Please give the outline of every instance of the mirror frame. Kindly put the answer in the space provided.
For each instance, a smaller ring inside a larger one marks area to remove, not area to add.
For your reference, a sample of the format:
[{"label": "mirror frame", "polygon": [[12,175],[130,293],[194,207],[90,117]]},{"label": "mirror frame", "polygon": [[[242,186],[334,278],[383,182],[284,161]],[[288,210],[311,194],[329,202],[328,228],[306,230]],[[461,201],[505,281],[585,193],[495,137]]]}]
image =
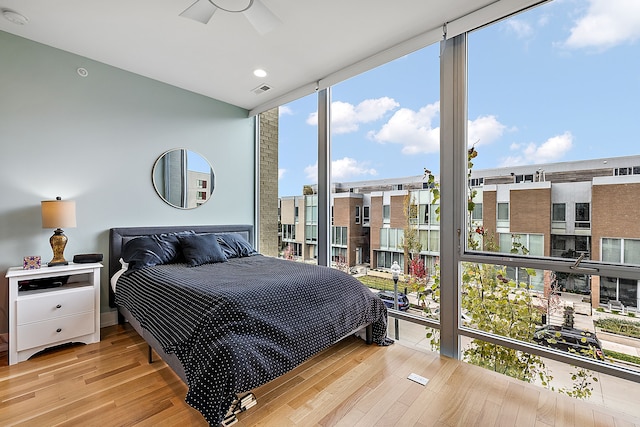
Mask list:
[{"label": "mirror frame", "polygon": [[[211,164],[206,158],[199,153],[185,148],[175,148],[166,151],[159,156],[154,163],[152,170],[152,181],[155,191],[163,201],[174,208],[188,210],[197,208],[209,201],[213,194],[215,187],[215,173]],[[197,160],[201,167],[205,164],[209,166],[209,173],[189,168],[189,158]]]}]

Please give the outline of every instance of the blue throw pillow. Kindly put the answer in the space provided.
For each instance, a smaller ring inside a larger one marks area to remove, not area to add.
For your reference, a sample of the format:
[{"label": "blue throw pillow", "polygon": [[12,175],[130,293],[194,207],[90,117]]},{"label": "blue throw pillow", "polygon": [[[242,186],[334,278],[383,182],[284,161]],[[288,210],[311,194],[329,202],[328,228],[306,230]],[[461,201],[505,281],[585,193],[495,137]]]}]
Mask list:
[{"label": "blue throw pillow", "polygon": [[181,256],[180,248],[178,238],[179,235],[194,234],[192,232],[168,233],[157,234],[146,236],[142,236],[131,239],[123,245],[122,258],[129,266],[129,270],[135,270],[151,266],[170,263],[178,261]]},{"label": "blue throw pillow", "polygon": [[178,236],[183,255],[188,265],[193,266],[197,266],[208,263],[226,262],[227,259],[217,239],[215,234],[194,234],[192,235]]},{"label": "blue throw pillow", "polygon": [[251,256],[259,254],[252,246],[241,234],[235,233],[219,233],[217,235],[218,241],[227,258],[238,258]]}]

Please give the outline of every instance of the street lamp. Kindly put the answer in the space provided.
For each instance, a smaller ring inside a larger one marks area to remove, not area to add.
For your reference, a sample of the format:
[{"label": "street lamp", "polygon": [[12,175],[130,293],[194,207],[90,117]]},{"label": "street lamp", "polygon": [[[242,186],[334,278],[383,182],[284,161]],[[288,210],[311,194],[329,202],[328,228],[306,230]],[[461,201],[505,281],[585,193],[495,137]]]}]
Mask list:
[{"label": "street lamp", "polygon": [[[399,310],[398,303],[398,286],[397,286],[399,275],[401,268],[397,261],[393,261],[391,268],[392,276],[394,283],[394,306],[395,310]],[[399,335],[398,326],[399,324],[397,316],[394,320],[395,320],[395,340],[399,339]]]}]

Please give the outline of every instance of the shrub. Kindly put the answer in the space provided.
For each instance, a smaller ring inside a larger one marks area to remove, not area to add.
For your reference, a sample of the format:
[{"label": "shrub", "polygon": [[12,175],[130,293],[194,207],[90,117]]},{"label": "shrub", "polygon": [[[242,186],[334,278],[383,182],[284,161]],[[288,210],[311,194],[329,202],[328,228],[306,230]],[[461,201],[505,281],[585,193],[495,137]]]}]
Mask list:
[{"label": "shrub", "polygon": [[640,338],[640,322],[632,321],[624,319],[610,318],[602,318],[594,321],[594,325],[602,329],[603,331],[612,333],[636,338]]}]

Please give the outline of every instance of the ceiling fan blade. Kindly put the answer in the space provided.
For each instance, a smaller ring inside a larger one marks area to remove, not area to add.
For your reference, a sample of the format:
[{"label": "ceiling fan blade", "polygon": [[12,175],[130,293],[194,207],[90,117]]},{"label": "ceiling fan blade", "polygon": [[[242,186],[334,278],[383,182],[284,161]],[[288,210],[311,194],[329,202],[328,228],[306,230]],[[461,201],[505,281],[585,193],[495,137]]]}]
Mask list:
[{"label": "ceiling fan blade", "polygon": [[276,28],[282,21],[274,14],[259,0],[254,0],[253,5],[243,13],[256,30],[256,31],[262,35],[266,34]]},{"label": "ceiling fan blade", "polygon": [[207,0],[198,0],[180,14],[181,16],[195,20],[204,24],[207,24],[217,9],[214,5],[213,5]]}]

